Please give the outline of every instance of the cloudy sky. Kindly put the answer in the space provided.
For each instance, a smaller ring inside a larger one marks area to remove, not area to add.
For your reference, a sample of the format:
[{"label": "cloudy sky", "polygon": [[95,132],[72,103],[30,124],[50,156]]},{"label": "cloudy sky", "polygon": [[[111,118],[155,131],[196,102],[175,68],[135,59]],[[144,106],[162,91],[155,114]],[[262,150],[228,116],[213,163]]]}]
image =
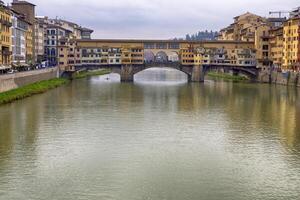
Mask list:
[{"label": "cloudy sky", "polygon": [[[140,38],[167,39],[177,37],[183,37],[187,33],[193,33],[199,30],[218,30],[231,23],[233,17],[248,11],[264,16],[268,16],[268,11],[287,10],[300,6],[300,0],[28,0],[37,5],[36,14],[42,16],[57,17],[75,22],[81,25],[96,30],[92,38]],[[4,0],[9,3],[12,0]]]}]

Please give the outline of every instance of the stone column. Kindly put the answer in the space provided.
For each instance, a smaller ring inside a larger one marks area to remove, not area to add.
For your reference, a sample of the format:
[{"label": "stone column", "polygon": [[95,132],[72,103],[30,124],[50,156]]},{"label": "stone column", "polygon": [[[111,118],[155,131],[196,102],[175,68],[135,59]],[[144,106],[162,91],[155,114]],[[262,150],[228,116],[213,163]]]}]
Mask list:
[{"label": "stone column", "polygon": [[134,77],[133,66],[131,65],[122,65],[121,70],[121,82],[133,82]]},{"label": "stone column", "polygon": [[201,65],[194,65],[193,67],[191,79],[192,82],[204,82],[204,73],[203,66]]}]

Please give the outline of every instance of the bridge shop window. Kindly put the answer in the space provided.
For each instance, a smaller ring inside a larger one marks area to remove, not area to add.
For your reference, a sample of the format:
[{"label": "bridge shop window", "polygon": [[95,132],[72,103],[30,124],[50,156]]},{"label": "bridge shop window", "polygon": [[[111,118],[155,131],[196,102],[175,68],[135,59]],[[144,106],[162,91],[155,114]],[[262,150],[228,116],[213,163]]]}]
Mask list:
[{"label": "bridge shop window", "polygon": [[88,57],[88,54],[87,49],[82,49],[82,57]]},{"label": "bridge shop window", "polygon": [[179,43],[169,43],[169,49],[179,49],[180,47]]},{"label": "bridge shop window", "polygon": [[157,43],[156,45],[156,49],[167,49],[167,44],[165,43]]},{"label": "bridge shop window", "polygon": [[155,49],[155,43],[145,43],[144,46],[145,49]]}]

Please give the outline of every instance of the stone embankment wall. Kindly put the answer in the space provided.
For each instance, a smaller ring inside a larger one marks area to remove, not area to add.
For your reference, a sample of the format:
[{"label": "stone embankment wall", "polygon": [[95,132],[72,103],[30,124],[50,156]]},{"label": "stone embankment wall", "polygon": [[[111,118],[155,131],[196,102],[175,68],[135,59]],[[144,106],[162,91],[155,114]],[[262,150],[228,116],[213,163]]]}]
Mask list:
[{"label": "stone embankment wall", "polygon": [[286,72],[284,73],[275,71],[269,72],[271,71],[263,71],[259,73],[258,81],[264,83],[268,83],[284,85],[291,86],[296,86],[300,87],[300,72]]},{"label": "stone embankment wall", "polygon": [[18,88],[26,85],[45,80],[47,80],[59,77],[58,69],[56,66],[55,68],[51,68],[39,70],[23,72],[12,74],[0,75],[0,93],[3,92]]}]

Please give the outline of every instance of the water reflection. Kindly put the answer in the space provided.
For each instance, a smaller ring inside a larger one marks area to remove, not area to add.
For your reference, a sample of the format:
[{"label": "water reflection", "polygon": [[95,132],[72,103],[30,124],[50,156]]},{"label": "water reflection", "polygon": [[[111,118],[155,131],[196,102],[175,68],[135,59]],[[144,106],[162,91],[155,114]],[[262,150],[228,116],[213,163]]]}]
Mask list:
[{"label": "water reflection", "polygon": [[[74,81],[73,83],[37,96],[0,107],[0,199],[176,199],[275,199],[297,199],[300,195],[298,187],[300,183],[300,105],[298,89],[276,86],[207,81],[203,84],[193,83],[175,83],[173,71],[170,75],[154,75],[154,79],[167,82],[154,84],[149,77],[141,84],[142,74],[137,77],[135,84],[119,82],[119,76],[115,74]],[[180,80],[185,81],[184,74],[179,74]]]},{"label": "water reflection", "polygon": [[184,73],[174,69],[168,68],[151,68],[143,71],[135,75],[134,79],[135,83],[141,84],[145,84],[149,85],[150,84],[155,85],[159,85],[163,84],[167,85],[182,84],[187,83],[188,79],[187,75]]}]

